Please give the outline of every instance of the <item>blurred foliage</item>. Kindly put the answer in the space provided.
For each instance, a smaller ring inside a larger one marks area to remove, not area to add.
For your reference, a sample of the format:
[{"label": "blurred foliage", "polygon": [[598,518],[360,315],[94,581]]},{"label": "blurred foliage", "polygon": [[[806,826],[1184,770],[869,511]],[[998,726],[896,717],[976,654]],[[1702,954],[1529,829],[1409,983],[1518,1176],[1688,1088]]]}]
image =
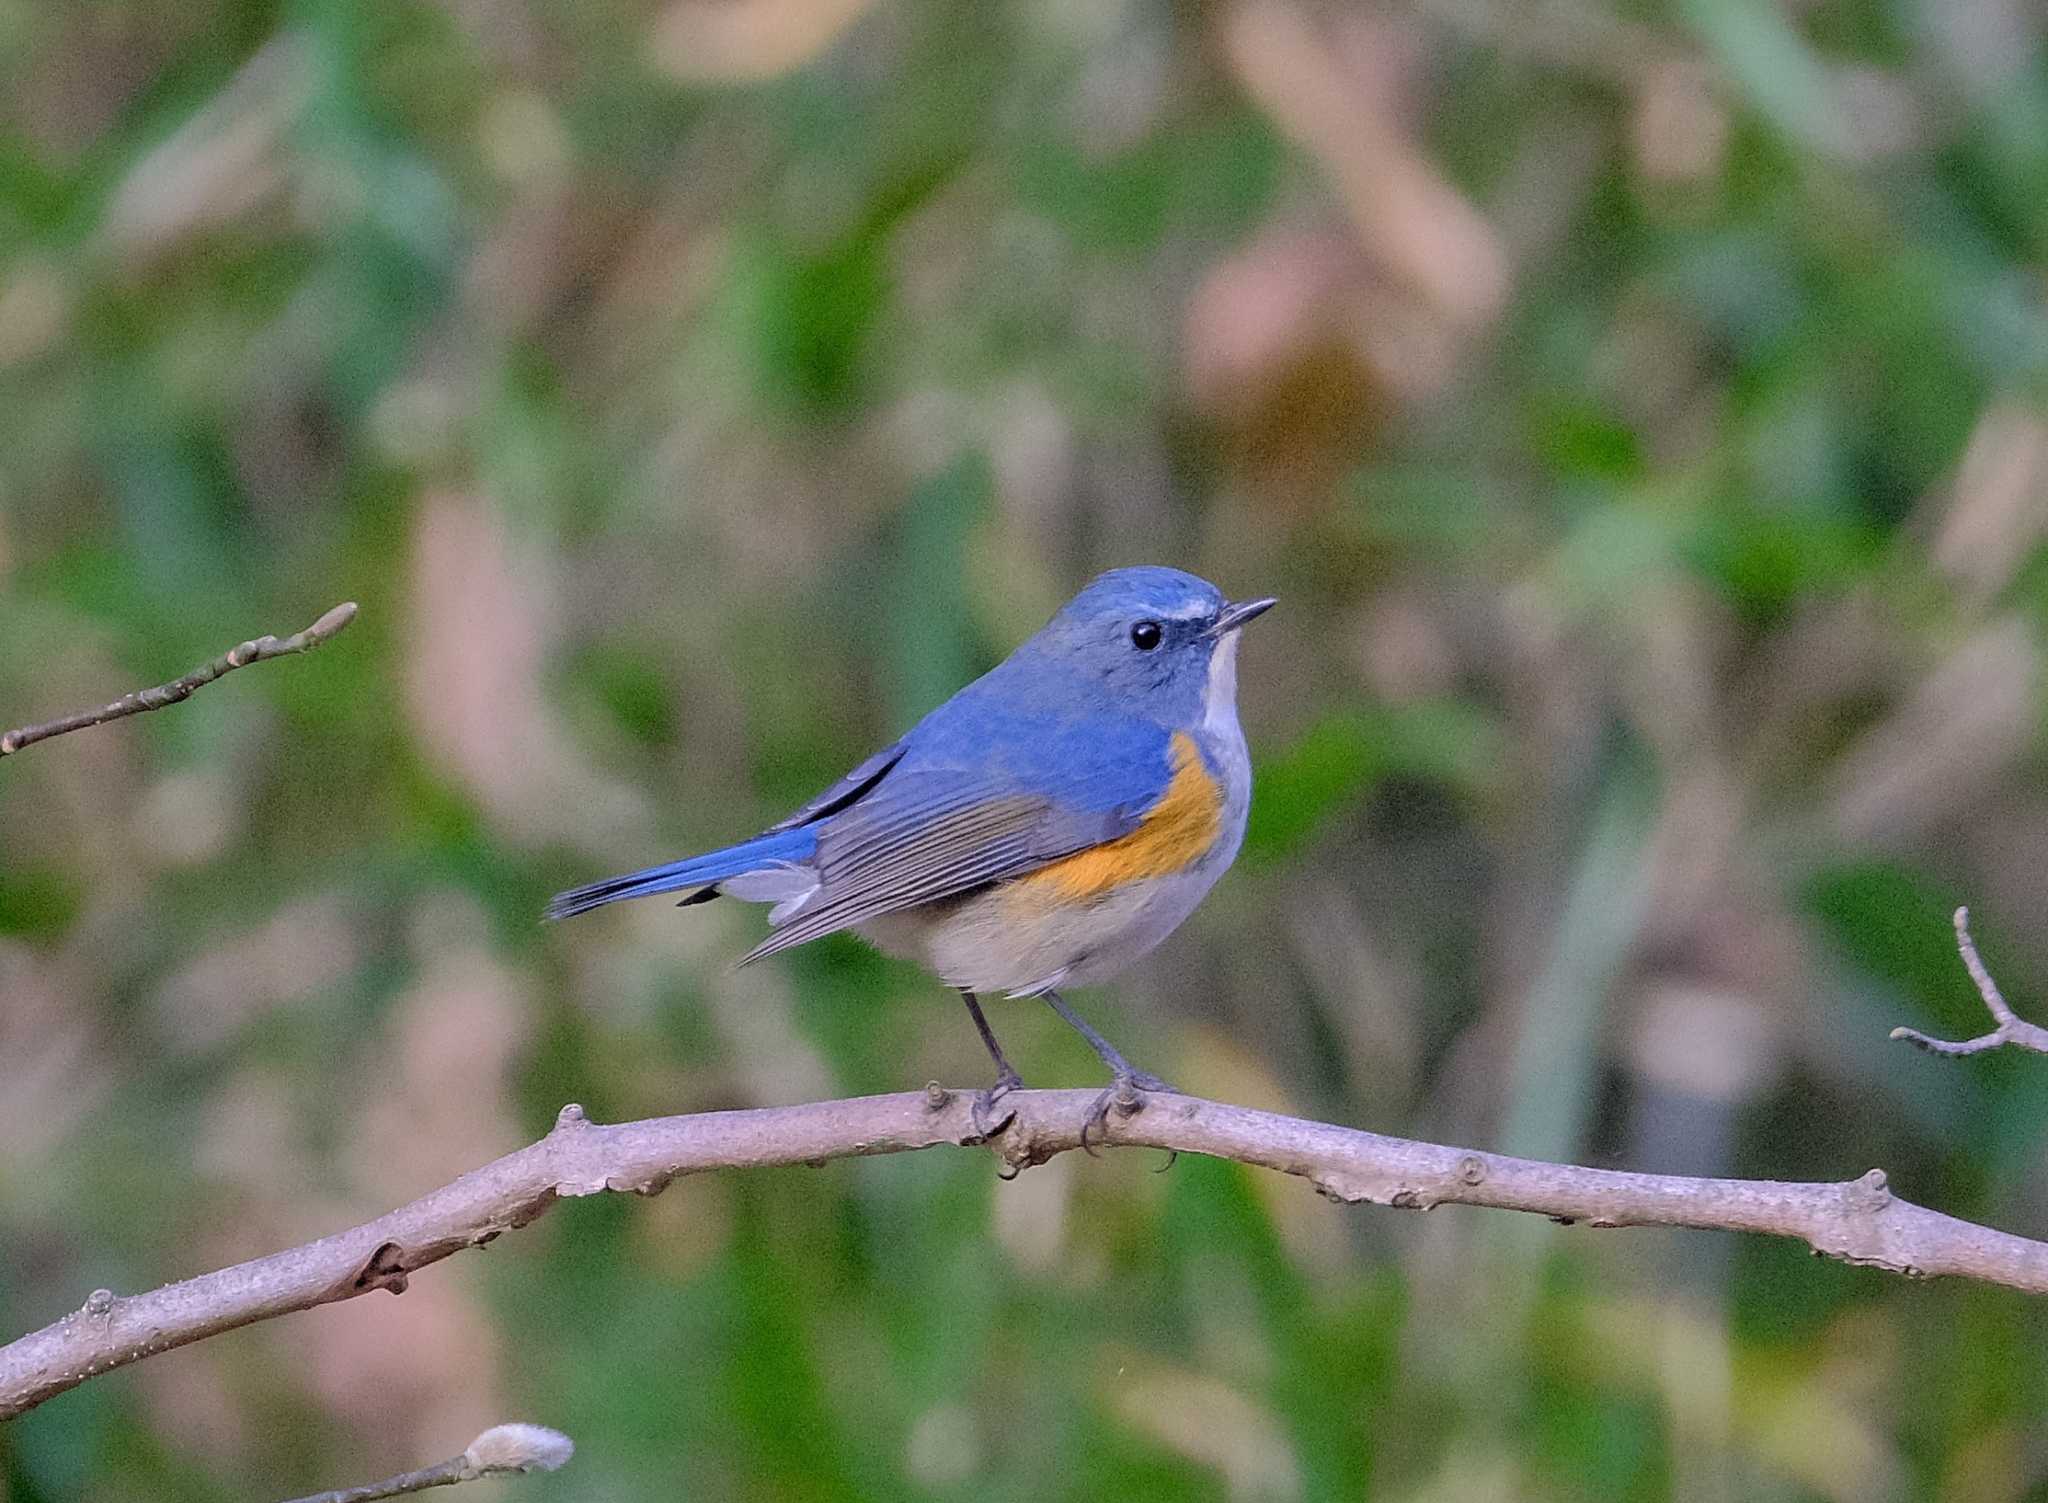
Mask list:
[{"label": "blurred foliage", "polygon": [[[0,720],[13,724],[99,702],[354,597],[364,615],[334,646],[0,764],[0,1329],[40,1326],[101,1285],[133,1291],[352,1224],[539,1133],[566,1099],[609,1119],[982,1079],[973,1031],[931,980],[838,939],[735,975],[759,913],[646,905],[544,931],[549,892],[758,828],[998,657],[1099,567],[1159,560],[1285,600],[1247,639],[1242,702],[1262,777],[1243,863],[1157,959],[1085,1005],[1134,1056],[1194,1090],[1415,1135],[1677,1172],[1849,1178],[1878,1163],[1916,1201],[2048,1235],[2048,1074],[2035,1058],[1934,1061],[1885,1041],[1895,1022],[1963,1036],[1983,1026],[1947,924],[1960,901],[2021,1010],[2048,1009],[2048,796],[2039,687],[2048,562],[2048,21],[2028,0],[1400,0],[1396,3],[563,0],[0,0]],[[1060,1161],[1005,1185],[964,1152],[681,1182],[656,1201],[590,1200],[381,1298],[269,1323],[95,1381],[0,1431],[0,1500],[275,1497],[418,1465],[515,1416],[568,1430],[579,1457],[521,1498],[2047,1499],[2048,1316],[2037,1301],[1822,1264],[1779,1242],[1325,1206],[1301,1185],[1210,1162]],[[1018,1003],[995,1020],[1031,1079],[1091,1081],[1094,1061],[1052,1018]]]}]

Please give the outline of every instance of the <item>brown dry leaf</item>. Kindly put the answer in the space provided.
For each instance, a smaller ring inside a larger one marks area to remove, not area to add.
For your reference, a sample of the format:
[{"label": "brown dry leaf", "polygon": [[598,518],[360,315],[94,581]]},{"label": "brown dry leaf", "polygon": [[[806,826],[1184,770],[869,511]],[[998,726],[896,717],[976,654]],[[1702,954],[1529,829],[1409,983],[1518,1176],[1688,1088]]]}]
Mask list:
[{"label": "brown dry leaf", "polygon": [[1059,1269],[1068,1252],[1070,1216],[1074,1187],[1074,1155],[1061,1155],[998,1188],[993,1201],[993,1236],[1021,1272],[1033,1275],[1047,1275]]},{"label": "brown dry leaf", "polygon": [[676,78],[689,82],[758,81],[788,73],[814,60],[871,7],[874,0],[676,0],[656,20],[648,46],[654,64]]},{"label": "brown dry leaf", "polygon": [[1112,1408],[1125,1423],[1171,1451],[1220,1472],[1232,1500],[1292,1500],[1302,1496],[1302,1476],[1283,1427],[1268,1409],[1212,1375],[1178,1366],[1141,1359],[1121,1359],[1105,1380]]},{"label": "brown dry leaf", "polygon": [[1399,1495],[1403,1503],[1526,1503],[1537,1495],[1526,1488],[1521,1468],[1515,1459],[1493,1448],[1489,1438],[1469,1434],[1442,1448],[1443,1462],[1439,1471],[1412,1491]]},{"label": "brown dry leaf", "polygon": [[2024,616],[2014,615],[1999,619],[1963,643],[1919,683],[1905,703],[1848,749],[1830,780],[1829,821],[1843,839],[1888,844],[1943,825],[1991,789],[2002,787],[2007,770],[2035,743],[2038,717],[2037,696],[2042,675],[2041,651]]},{"label": "brown dry leaf", "polygon": [[1747,1450],[1833,1503],[1877,1503],[1905,1496],[1903,1460],[1872,1416],[1818,1379],[1759,1372],[1753,1362],[1738,1372],[1734,1388],[1737,1439]]},{"label": "brown dry leaf", "polygon": [[264,45],[190,120],[138,161],[114,191],[99,227],[99,249],[136,271],[179,249],[192,237],[245,218],[260,207],[280,200],[290,180],[285,159],[287,133],[310,97],[313,77],[302,49],[286,35]]},{"label": "brown dry leaf", "polygon": [[541,674],[551,629],[554,580],[538,558],[518,556],[497,509],[472,494],[446,489],[429,493],[418,510],[410,572],[410,620],[405,656],[405,700],[419,743],[430,761],[470,792],[496,826],[515,838],[536,843],[554,840],[600,855],[652,819],[642,800],[628,788],[597,778],[581,764],[543,696]]},{"label": "brown dry leaf", "polygon": [[150,1413],[153,1436],[192,1462],[218,1467],[223,1459],[246,1455],[252,1442],[252,1407],[237,1389],[237,1378],[245,1358],[225,1343],[203,1342],[184,1348],[177,1362],[143,1362],[132,1368],[130,1379]]},{"label": "brown dry leaf", "polygon": [[1783,1049],[1774,1015],[1763,999],[1745,990],[1676,976],[1651,984],[1638,1000],[1628,1043],[1628,1058],[1637,1077],[1702,1100],[1742,1103],[1755,1098],[1783,1069]]},{"label": "brown dry leaf", "polygon": [[1270,232],[1211,269],[1189,299],[1184,338],[1186,380],[1192,396],[1205,407],[1224,412],[1243,408],[1260,388],[1274,384],[1289,366],[1308,360],[1307,352],[1328,340],[1347,350],[1351,343],[1346,313],[1365,277],[1357,249],[1344,237],[1329,231]]},{"label": "brown dry leaf", "polygon": [[[0,368],[25,363],[54,348],[66,334],[72,310],[72,289],[55,267],[26,258],[12,266],[0,282]],[[0,576],[5,574],[4,540],[0,540]]]},{"label": "brown dry leaf", "polygon": [[1301,501],[1326,498],[1336,477],[1355,464],[1358,448],[1385,423],[1397,400],[1416,400],[1436,388],[1452,366],[1441,322],[1373,283],[1373,273],[1351,238],[1334,230],[1270,233],[1210,269],[1188,301],[1183,330],[1184,379],[1194,401],[1227,432],[1236,462],[1250,473],[1255,490]]},{"label": "brown dry leaf", "polygon": [[1963,454],[1952,486],[1927,504],[1938,513],[1932,551],[1936,564],[1958,582],[1972,602],[1982,606],[2003,588],[2048,528],[2048,419],[2032,404],[2009,400],[1994,403],[1981,415]]},{"label": "brown dry leaf", "polygon": [[1632,151],[1638,173],[1651,184],[1694,184],[1719,177],[1725,158],[1730,131],[1728,112],[1716,93],[1712,74],[1703,61],[1693,58],[1668,58],[1649,66],[1639,80],[1630,131]]},{"label": "brown dry leaf", "polygon": [[94,1049],[94,1037],[82,999],[90,991],[77,976],[65,976],[29,946],[0,941],[0,1097],[0,1187],[17,1174],[28,1175],[106,1096],[111,1085]]},{"label": "brown dry leaf", "polygon": [[[1418,293],[1438,314],[1460,328],[1484,325],[1498,313],[1509,291],[1510,271],[1505,251],[1492,227],[1420,152],[1353,68],[1337,38],[1318,29],[1297,7],[1282,0],[1245,0],[1228,11],[1221,31],[1224,54],[1248,92],[1281,129],[1321,161],[1348,211],[1358,240],[1395,282]],[[1361,34],[1357,56],[1383,51]],[[1353,19],[1361,32],[1375,23]]]},{"label": "brown dry leaf", "polygon": [[168,1047],[191,1054],[212,1048],[257,1016],[287,1007],[343,980],[362,962],[362,945],[338,895],[320,894],[286,905],[252,929],[234,932],[169,976],[157,989],[150,1002],[158,1037]]},{"label": "brown dry leaf", "polygon": [[472,1260],[457,1259],[412,1282],[402,1299],[375,1295],[319,1308],[265,1328],[268,1339],[282,1348],[279,1365],[304,1376],[305,1385],[331,1412],[347,1421],[374,1454],[410,1458],[444,1455],[505,1416],[499,1378],[502,1361],[497,1325],[472,1288],[480,1274]]},{"label": "brown dry leaf", "polygon": [[[379,1088],[364,1098],[359,1123],[349,1138],[365,1199],[380,1205],[396,1204],[521,1146],[526,1138],[508,1095],[513,1064],[527,1041],[532,1010],[528,979],[496,961],[487,947],[488,925],[467,895],[444,893],[420,897],[414,945],[426,957],[419,979],[394,1005],[382,1061],[367,1071]],[[450,935],[459,929],[474,933],[470,940]]]},{"label": "brown dry leaf", "polygon": [[1956,1443],[1935,1497],[1942,1503],[2016,1503],[2036,1485],[2038,1468],[2027,1459],[2033,1446],[2032,1427],[2024,1418],[2007,1423],[1991,1424]]},{"label": "brown dry leaf", "polygon": [[728,1251],[734,1232],[734,1179],[712,1175],[690,1175],[675,1180],[661,1194],[636,1210],[631,1235],[637,1263],[657,1278],[679,1287],[701,1274]]},{"label": "brown dry leaf", "polygon": [[[194,1176],[208,1184],[232,1187],[265,1218],[263,1226],[239,1229],[235,1247],[229,1249],[228,1262],[255,1254],[255,1242],[286,1241],[272,1232],[300,1232],[302,1224],[288,1215],[286,1208],[303,1203],[305,1186],[320,1181],[306,1148],[309,1134],[291,1083],[279,1066],[251,1063],[215,1086],[206,1099],[190,1151]],[[334,1220],[323,1222],[318,1217],[334,1208],[323,1206],[305,1223],[304,1236],[316,1236],[334,1229]]]}]

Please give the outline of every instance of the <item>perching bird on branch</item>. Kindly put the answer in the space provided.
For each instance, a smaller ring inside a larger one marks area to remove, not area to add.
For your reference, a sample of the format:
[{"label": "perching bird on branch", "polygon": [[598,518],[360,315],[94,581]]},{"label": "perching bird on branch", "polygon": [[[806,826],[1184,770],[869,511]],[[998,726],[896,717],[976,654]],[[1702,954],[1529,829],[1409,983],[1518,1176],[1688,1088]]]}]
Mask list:
[{"label": "perching bird on branch", "polygon": [[1042,997],[1083,1036],[1114,1073],[1116,1084],[1098,1101],[1098,1121],[1116,1090],[1172,1090],[1130,1063],[1062,1000],[1058,988],[1104,980],[1154,948],[1186,918],[1239,852],[1249,801],[1252,768],[1234,705],[1239,628],[1276,603],[1270,598],[1231,603],[1209,582],[1175,569],[1138,566],[1100,575],[1003,663],[928,714],[905,736],[759,836],[720,850],[579,887],[554,898],[548,917],[564,918],[624,899],[682,891],[684,905],[723,895],[772,904],[770,933],[742,963],[848,928],[888,951],[918,959],[960,992],[999,1073],[977,1116],[1022,1084],[982,1013],[976,994]]}]

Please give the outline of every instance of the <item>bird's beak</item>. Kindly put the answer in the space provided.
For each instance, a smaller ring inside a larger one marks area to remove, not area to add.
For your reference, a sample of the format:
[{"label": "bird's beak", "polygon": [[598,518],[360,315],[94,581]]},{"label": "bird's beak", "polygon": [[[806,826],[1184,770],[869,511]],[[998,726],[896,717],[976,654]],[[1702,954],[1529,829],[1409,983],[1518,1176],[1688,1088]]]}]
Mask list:
[{"label": "bird's beak", "polygon": [[1215,622],[1206,634],[1213,638],[1219,638],[1243,626],[1278,603],[1274,596],[1240,602],[1226,603]]}]

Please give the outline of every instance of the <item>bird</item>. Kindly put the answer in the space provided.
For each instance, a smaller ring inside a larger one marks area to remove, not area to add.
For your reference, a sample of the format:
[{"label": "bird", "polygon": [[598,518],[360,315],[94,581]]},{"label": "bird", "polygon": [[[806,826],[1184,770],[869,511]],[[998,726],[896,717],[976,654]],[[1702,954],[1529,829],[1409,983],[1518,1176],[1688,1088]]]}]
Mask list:
[{"label": "bird", "polygon": [[1237,856],[1246,824],[1253,773],[1235,702],[1240,630],[1278,602],[1269,596],[1232,602],[1210,581],[1172,567],[1116,568],[1096,577],[999,665],[955,693],[898,739],[766,830],[730,846],[583,885],[555,896],[546,917],[557,921],[625,900],[679,892],[679,907],[723,897],[771,904],[768,934],[740,959],[741,966],[832,933],[850,929],[888,953],[917,960],[960,995],[996,1070],[996,1082],[974,1098],[976,1128],[987,1138],[1007,1123],[999,1103],[1023,1084],[981,1008],[982,997],[1040,998],[1083,1037],[1113,1075],[1086,1122],[1099,1133],[1111,1104],[1174,1088],[1128,1060],[1065,1001],[1062,990],[1106,980],[1155,948],[1186,919]]}]

